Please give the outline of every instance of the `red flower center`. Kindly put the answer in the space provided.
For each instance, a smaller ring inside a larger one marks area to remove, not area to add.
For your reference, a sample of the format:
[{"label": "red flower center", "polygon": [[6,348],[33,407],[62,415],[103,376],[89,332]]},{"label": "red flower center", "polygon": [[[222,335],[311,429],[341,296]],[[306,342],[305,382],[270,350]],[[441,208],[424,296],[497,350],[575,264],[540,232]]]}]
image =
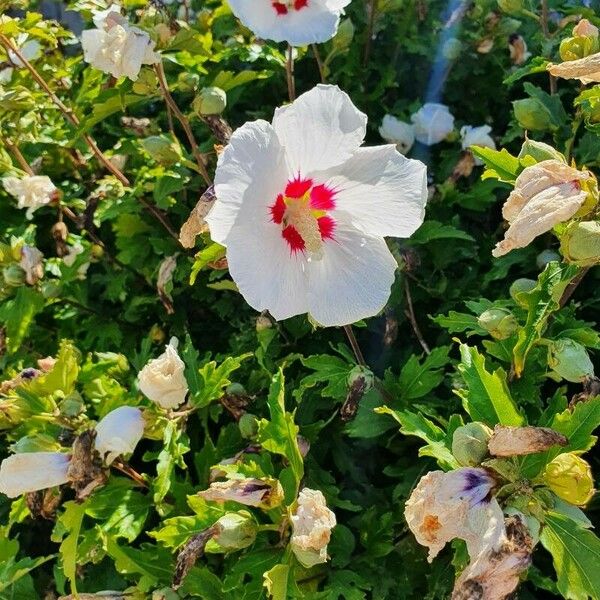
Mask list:
[{"label": "red flower center", "polygon": [[287,15],[291,11],[298,11],[304,8],[308,5],[308,0],[273,0],[272,3],[273,8],[278,15]]},{"label": "red flower center", "polygon": [[284,193],[278,195],[276,201],[270,208],[272,222],[281,226],[281,234],[283,238],[289,245],[291,252],[307,252],[316,257],[320,255],[324,239],[332,239],[335,227],[335,220],[326,213],[335,208],[335,192],[323,184],[315,185],[312,179],[304,179],[299,176],[287,183]]}]

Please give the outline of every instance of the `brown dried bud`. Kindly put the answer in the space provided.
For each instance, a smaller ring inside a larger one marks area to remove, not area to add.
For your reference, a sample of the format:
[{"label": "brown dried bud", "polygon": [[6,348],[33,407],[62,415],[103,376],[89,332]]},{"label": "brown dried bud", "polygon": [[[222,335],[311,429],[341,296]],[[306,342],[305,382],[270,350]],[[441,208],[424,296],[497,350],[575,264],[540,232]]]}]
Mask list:
[{"label": "brown dried bud", "polygon": [[94,430],[87,430],[80,434],[76,439],[73,445],[72,456],[67,473],[72,486],[76,493],[76,500],[83,501],[98,487],[102,486],[107,482],[108,478],[107,472],[103,467],[102,460],[94,448],[96,433]]},{"label": "brown dried bud", "polygon": [[503,457],[518,456],[541,452],[545,451],[556,445],[566,446],[568,442],[567,438],[563,435],[549,428],[528,426],[524,427],[513,427],[496,425],[488,446],[489,453],[493,456],[499,456]]},{"label": "brown dried bud", "polygon": [[175,570],[173,578],[172,586],[174,590],[178,589],[187,575],[198,559],[204,555],[206,545],[214,536],[220,532],[221,526],[216,524],[211,527],[194,536],[187,542],[179,553],[177,557]]},{"label": "brown dried bud", "polygon": [[179,238],[181,245],[185,248],[193,248],[195,244],[196,238],[201,233],[208,231],[208,226],[205,220],[206,216],[212,207],[216,199],[213,186],[210,186],[204,193],[190,214],[187,220],[181,228]]}]

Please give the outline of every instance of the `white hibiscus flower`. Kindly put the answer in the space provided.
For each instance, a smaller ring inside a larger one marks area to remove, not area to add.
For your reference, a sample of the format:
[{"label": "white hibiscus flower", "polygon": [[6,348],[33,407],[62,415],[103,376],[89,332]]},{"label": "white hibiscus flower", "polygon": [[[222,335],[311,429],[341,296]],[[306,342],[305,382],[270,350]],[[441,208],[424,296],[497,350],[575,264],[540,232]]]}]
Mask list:
[{"label": "white hibiscus flower", "polygon": [[106,14],[106,11],[98,14],[94,20],[98,28],[84,31],[81,38],[84,55],[84,60],[96,68],[117,78],[127,77],[135,81],[143,64],[151,65],[160,62],[160,56],[154,52],[155,42],[152,41],[147,33],[137,27],[131,26],[125,17],[116,10]]},{"label": "white hibiscus flower", "polygon": [[302,46],[314,43],[322,43],[335,36],[344,7],[348,5],[351,0],[228,0],[233,13],[239,18],[241,22],[255,33],[259,37],[280,42],[285,41],[294,46]]},{"label": "white hibiscus flower", "polygon": [[33,452],[15,454],[3,460],[0,466],[0,492],[12,498],[16,497],[22,494],[61,485],[70,481],[67,474],[70,460],[70,455],[57,452]]},{"label": "white hibiscus flower", "polygon": [[429,146],[436,144],[444,140],[454,130],[454,116],[450,113],[449,108],[445,105],[437,103],[427,103],[410,117],[414,125],[415,137],[419,142]]},{"label": "white hibiscus flower", "polygon": [[27,208],[26,218],[31,219],[34,211],[54,200],[57,196],[57,189],[48,176],[25,176],[20,179],[12,176],[2,179],[3,186],[6,191],[18,200],[18,208]]},{"label": "white hibiscus flower", "polygon": [[95,448],[104,459],[107,464],[111,464],[119,455],[132,453],[143,435],[144,431],[144,419],[141,411],[138,407],[121,406],[109,413],[100,420],[95,428],[96,432]]},{"label": "white hibiscus flower", "polygon": [[[20,55],[29,62],[32,62],[41,57],[43,50],[40,42],[34,39],[27,39],[26,35],[20,34],[16,40]],[[21,68],[25,66],[24,62],[17,55],[14,51],[9,50],[8,55],[10,62],[15,66]]]},{"label": "white hibiscus flower", "polygon": [[277,320],[308,313],[323,326],[345,325],[377,314],[387,303],[397,264],[384,241],[384,236],[408,237],[422,224],[427,196],[426,169],[421,162],[404,158],[393,145],[365,148],[360,147],[365,135],[367,117],[354,106],[349,97],[335,86],[319,85],[287,106],[276,110],[272,125],[262,120],[246,124],[236,131],[219,159],[215,179],[216,202],[206,219],[213,240],[227,247],[227,259],[231,275],[248,303],[258,311],[269,310]]},{"label": "white hibiscus flower", "polygon": [[[461,139],[461,145],[463,150],[470,150],[471,146],[480,146],[496,150],[496,145],[493,139],[490,135],[492,128],[488,125],[484,125],[477,127],[467,125],[462,127],[460,131]],[[483,165],[483,161],[475,156],[475,164],[480,166]]]},{"label": "white hibiscus flower", "polygon": [[388,142],[395,144],[399,152],[403,154],[407,154],[413,146],[415,139],[414,125],[402,121],[391,115],[385,115],[379,130],[381,137]]}]

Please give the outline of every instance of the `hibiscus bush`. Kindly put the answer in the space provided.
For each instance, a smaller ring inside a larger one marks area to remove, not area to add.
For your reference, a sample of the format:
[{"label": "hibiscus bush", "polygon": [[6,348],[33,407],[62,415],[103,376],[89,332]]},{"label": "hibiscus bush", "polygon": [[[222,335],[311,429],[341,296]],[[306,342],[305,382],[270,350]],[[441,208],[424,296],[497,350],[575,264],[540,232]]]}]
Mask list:
[{"label": "hibiscus bush", "polygon": [[600,3],[591,0],[125,0],[0,0],[0,599],[323,600],[600,598],[600,546],[594,472],[600,467],[594,431],[600,424],[600,381],[595,375],[600,244]]}]

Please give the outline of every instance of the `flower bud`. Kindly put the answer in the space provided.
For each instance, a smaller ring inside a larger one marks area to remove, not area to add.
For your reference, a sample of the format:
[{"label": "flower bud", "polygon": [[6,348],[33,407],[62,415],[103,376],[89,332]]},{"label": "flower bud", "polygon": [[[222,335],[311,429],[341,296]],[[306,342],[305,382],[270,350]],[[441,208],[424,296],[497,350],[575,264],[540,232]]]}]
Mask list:
[{"label": "flower bud", "polygon": [[559,55],[563,61],[571,61],[581,59],[594,54],[598,52],[599,43],[597,37],[585,36],[579,36],[563,39],[559,48]]},{"label": "flower bud", "polygon": [[104,255],[105,252],[103,246],[99,244],[92,244],[91,247],[91,257],[96,260],[97,260],[101,259]]},{"label": "flower bud", "polygon": [[181,600],[179,594],[170,587],[166,587],[158,590],[155,590],[152,594],[151,600]]},{"label": "flower bud", "polygon": [[178,77],[178,89],[183,92],[194,92],[198,87],[200,78],[197,73],[182,72]]},{"label": "flower bud", "polygon": [[579,506],[585,505],[591,498],[594,492],[593,483],[593,478],[590,465],[584,460],[575,454],[571,453],[565,453],[559,455],[547,465],[543,475],[543,479],[547,486],[560,498],[572,504]]},{"label": "flower bud", "polygon": [[221,114],[227,106],[227,97],[225,91],[217,87],[206,87],[201,90],[194,100],[192,106],[195,113],[199,116]]},{"label": "flower bud", "polygon": [[374,383],[374,376],[371,370],[365,367],[361,366],[355,366],[350,372],[347,379],[348,387],[352,388],[351,387],[360,379],[365,381],[364,393],[371,389]]},{"label": "flower bud", "polygon": [[508,309],[495,308],[484,311],[478,318],[478,324],[490,334],[494,339],[503,340],[511,336],[518,328],[518,322],[512,313]]},{"label": "flower bud", "polygon": [[238,425],[242,438],[247,439],[253,439],[256,435],[258,431],[258,424],[257,417],[250,413],[244,413],[240,418]]},{"label": "flower bud", "polygon": [[22,268],[15,264],[12,264],[5,267],[2,272],[4,282],[7,286],[12,287],[19,287],[25,283],[26,276],[25,272]]},{"label": "flower bud", "polygon": [[515,302],[517,304],[522,307],[526,307],[526,303],[520,299],[520,294],[525,294],[531,291],[537,286],[537,281],[525,278],[520,278],[515,280],[511,286],[510,285],[509,293],[511,297]]},{"label": "flower bud", "polygon": [[578,342],[569,338],[565,338],[550,343],[548,363],[551,369],[561,377],[568,381],[575,382],[582,382],[586,377],[593,376],[594,372],[594,367],[584,346]]},{"label": "flower bud", "polygon": [[472,422],[458,428],[454,431],[452,442],[452,453],[461,466],[478,466],[488,454],[488,442],[492,434],[491,429],[484,424],[479,422]]},{"label": "flower bud", "polygon": [[257,334],[265,330],[273,328],[273,323],[268,317],[263,315],[259,315],[256,320],[256,325],[255,323]]},{"label": "flower bud", "polygon": [[518,156],[519,159],[524,159],[530,156],[536,163],[548,160],[559,160],[563,162],[566,162],[563,154],[548,144],[530,139],[526,139],[522,146],[521,150]]},{"label": "flower bud", "polygon": [[213,541],[217,543],[221,549],[228,551],[242,549],[251,545],[255,540],[257,532],[257,525],[255,520],[249,512],[245,511],[241,511],[237,513],[227,513],[216,522],[219,532],[213,537]]},{"label": "flower bud", "polygon": [[523,8],[523,0],[498,0],[498,6],[500,10],[506,13],[511,14],[520,12]]},{"label": "flower bud", "polygon": [[559,261],[560,263],[561,258],[559,254],[554,250],[546,249],[539,253],[536,258],[536,265],[538,269],[543,270],[551,262]]},{"label": "flower bud", "polygon": [[574,222],[568,226],[561,239],[561,252],[567,261],[583,267],[588,267],[600,263],[600,223],[595,221],[586,221],[584,222]]},{"label": "flower bud", "polygon": [[237,382],[233,382],[227,386],[225,393],[228,395],[242,396],[246,396],[246,391],[243,385]]},{"label": "flower bud", "polygon": [[352,22],[349,18],[345,18],[339,25],[337,33],[333,39],[332,44],[335,51],[340,52],[344,51],[349,48],[354,37],[355,32],[355,28]]},{"label": "flower bud", "polygon": [[151,136],[141,140],[141,144],[145,151],[155,160],[159,163],[165,166],[170,166],[180,161],[182,157],[180,146],[168,137],[164,135],[159,135],[155,136]]},{"label": "flower bud", "polygon": [[513,106],[515,117],[522,128],[527,130],[542,131],[548,130],[553,128],[552,118],[545,106],[537,98],[528,98],[519,100],[513,102]]}]

